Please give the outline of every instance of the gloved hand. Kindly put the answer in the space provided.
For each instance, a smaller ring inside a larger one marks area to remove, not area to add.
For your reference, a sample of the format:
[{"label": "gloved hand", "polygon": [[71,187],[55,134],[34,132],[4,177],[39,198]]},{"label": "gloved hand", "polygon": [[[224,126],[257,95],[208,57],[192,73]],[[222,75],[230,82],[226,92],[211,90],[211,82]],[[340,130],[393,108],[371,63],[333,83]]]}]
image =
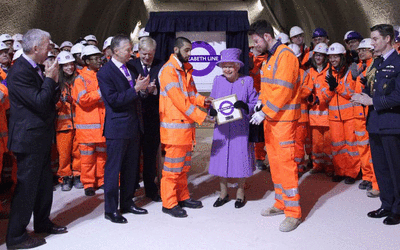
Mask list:
[{"label": "gloved hand", "polygon": [[263,111],[259,111],[253,114],[251,119],[250,122],[251,124],[258,125],[262,123],[265,118],[266,115],[265,115]]},{"label": "gloved hand", "polygon": [[360,77],[361,84],[362,83],[365,87],[367,84],[367,78],[365,77]]},{"label": "gloved hand", "polygon": [[352,102],[360,104],[365,106],[369,106],[373,105],[373,99],[368,95],[364,93],[355,93],[357,94],[353,94],[350,100]]},{"label": "gloved hand", "polygon": [[331,75],[328,75],[326,78],[326,82],[327,82],[329,86],[329,90],[332,91],[334,91],[338,85],[338,82],[337,82],[335,77]]},{"label": "gloved hand", "polygon": [[318,96],[315,96],[311,94],[307,99],[308,103],[312,105],[319,105],[320,103]]},{"label": "gloved hand", "polygon": [[71,104],[73,101],[73,99],[71,95],[66,95],[65,98],[65,102],[67,102]]},{"label": "gloved hand", "polygon": [[213,107],[211,104],[209,112],[210,116],[217,116],[217,112]]},{"label": "gloved hand", "polygon": [[309,103],[313,103],[314,98],[313,94],[312,94],[308,96],[307,100]]},{"label": "gloved hand", "polygon": [[314,105],[319,105],[320,103],[319,97],[317,96],[316,95],[315,100],[313,104]]},{"label": "gloved hand", "polygon": [[249,106],[245,103],[243,101],[239,100],[240,101],[236,101],[234,104],[234,108],[240,109],[239,108],[245,109],[243,110],[247,113],[245,114],[249,114]]},{"label": "gloved hand", "polygon": [[262,101],[260,100],[258,100],[257,103],[254,108],[254,112],[257,112],[261,110],[262,108]]},{"label": "gloved hand", "polygon": [[356,63],[352,63],[349,68],[351,72],[353,80],[354,80],[359,76],[360,72],[358,70],[358,65]]}]

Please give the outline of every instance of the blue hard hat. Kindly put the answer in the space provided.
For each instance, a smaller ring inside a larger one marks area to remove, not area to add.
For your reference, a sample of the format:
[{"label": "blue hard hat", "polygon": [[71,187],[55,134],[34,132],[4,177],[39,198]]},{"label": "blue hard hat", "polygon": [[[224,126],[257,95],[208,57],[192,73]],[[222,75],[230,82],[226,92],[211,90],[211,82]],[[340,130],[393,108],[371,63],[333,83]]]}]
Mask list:
[{"label": "blue hard hat", "polygon": [[355,31],[352,31],[347,34],[346,35],[345,39],[344,39],[346,42],[350,40],[356,39],[358,40],[362,40],[364,39],[361,34]]},{"label": "blue hard hat", "polygon": [[312,38],[319,37],[327,37],[328,35],[326,31],[322,28],[316,28],[313,32]]}]

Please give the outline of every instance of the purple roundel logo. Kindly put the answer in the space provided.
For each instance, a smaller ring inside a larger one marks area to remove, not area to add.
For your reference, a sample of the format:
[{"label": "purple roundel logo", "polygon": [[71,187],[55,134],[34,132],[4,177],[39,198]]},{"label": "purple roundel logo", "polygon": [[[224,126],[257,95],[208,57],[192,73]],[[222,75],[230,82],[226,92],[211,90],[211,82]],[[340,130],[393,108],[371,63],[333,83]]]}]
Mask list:
[{"label": "purple roundel logo", "polygon": [[208,63],[207,67],[201,70],[198,70],[194,69],[193,72],[193,76],[203,76],[207,75],[213,71],[216,65],[216,63],[220,60],[220,56],[216,53],[215,49],[208,43],[203,41],[197,41],[192,43],[192,50],[196,48],[201,48],[205,49],[208,53],[208,55],[193,55],[189,57],[189,62],[192,63]]},{"label": "purple roundel logo", "polygon": [[232,102],[228,101],[224,101],[222,102],[221,102],[219,106],[219,110],[222,114],[226,116],[231,115],[234,111],[234,107]]}]

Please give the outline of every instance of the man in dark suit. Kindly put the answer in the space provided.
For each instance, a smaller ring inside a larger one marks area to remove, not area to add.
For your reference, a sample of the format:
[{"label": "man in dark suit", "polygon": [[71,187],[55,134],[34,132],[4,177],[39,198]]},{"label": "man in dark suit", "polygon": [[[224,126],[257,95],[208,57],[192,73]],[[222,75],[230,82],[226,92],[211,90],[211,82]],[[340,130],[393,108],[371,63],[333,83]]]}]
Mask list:
[{"label": "man in dark suit", "polygon": [[27,234],[26,229],[33,211],[35,233],[42,233],[57,234],[66,232],[66,227],[57,226],[50,221],[49,217],[53,198],[52,175],[50,164],[51,145],[55,134],[54,124],[55,120],[55,104],[59,97],[58,76],[58,65],[56,61],[51,65],[46,65],[45,72],[39,67],[45,60],[50,49],[50,34],[38,29],[31,29],[23,37],[23,53],[10,70],[7,79],[9,91],[10,109],[8,149],[14,153],[17,159],[17,184],[12,202],[6,242],[8,249],[31,248],[47,243],[44,239],[32,238]]},{"label": "man in dark suit", "polygon": [[[140,109],[138,111],[138,103],[140,96],[139,91],[144,91],[147,87],[149,83],[149,77],[143,77],[139,74],[135,84],[134,77],[134,73],[127,69],[126,63],[130,58],[132,47],[128,36],[118,35],[112,39],[111,48],[113,55],[110,61],[105,64],[97,73],[98,82],[106,108],[106,114],[104,128],[104,136],[106,137],[107,153],[107,158],[104,177],[105,187],[105,218],[115,223],[127,223],[127,220],[120,214],[130,212],[136,214],[146,214],[147,210],[139,208],[135,205],[132,199],[135,192],[135,182],[139,164],[139,149],[140,131],[142,129]],[[120,174],[120,212],[118,210],[118,198],[119,176]]]},{"label": "man in dark suit", "polygon": [[353,95],[352,100],[369,107],[367,123],[367,129],[369,133],[372,159],[376,177],[380,191],[381,207],[366,214],[372,218],[380,218],[387,217],[383,220],[383,224],[392,225],[400,224],[400,156],[399,152],[400,144],[400,57],[392,46],[394,39],[394,31],[393,26],[385,24],[380,24],[371,28],[371,44],[374,48],[374,54],[380,56],[374,60],[370,71],[367,74],[367,79],[364,93]]},{"label": "man in dark suit", "polygon": [[149,87],[146,91],[148,95],[141,103],[144,127],[144,132],[140,141],[140,147],[143,154],[143,178],[146,196],[154,201],[159,202],[161,201],[157,186],[154,181],[157,174],[157,155],[160,144],[160,131],[159,108],[159,96],[160,88],[158,80],[158,74],[164,63],[159,60],[154,58],[156,47],[156,41],[150,37],[147,36],[140,39],[139,44],[139,57],[126,63],[128,67],[134,67],[133,72],[134,71],[143,76],[150,75],[150,83]]}]

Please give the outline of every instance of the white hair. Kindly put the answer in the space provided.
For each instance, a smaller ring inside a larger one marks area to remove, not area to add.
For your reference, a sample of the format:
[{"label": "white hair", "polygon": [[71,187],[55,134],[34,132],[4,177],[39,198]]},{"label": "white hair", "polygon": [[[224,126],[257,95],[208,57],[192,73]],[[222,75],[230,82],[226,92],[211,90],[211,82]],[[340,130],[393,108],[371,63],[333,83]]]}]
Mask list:
[{"label": "white hair", "polygon": [[153,38],[149,37],[142,37],[139,41],[139,49],[147,48],[150,49],[155,50],[157,45],[156,41]]},{"label": "white hair", "polygon": [[23,52],[29,54],[35,46],[39,46],[42,42],[44,38],[49,38],[50,40],[50,35],[48,32],[38,29],[31,29],[24,34],[22,40],[22,44]]}]

